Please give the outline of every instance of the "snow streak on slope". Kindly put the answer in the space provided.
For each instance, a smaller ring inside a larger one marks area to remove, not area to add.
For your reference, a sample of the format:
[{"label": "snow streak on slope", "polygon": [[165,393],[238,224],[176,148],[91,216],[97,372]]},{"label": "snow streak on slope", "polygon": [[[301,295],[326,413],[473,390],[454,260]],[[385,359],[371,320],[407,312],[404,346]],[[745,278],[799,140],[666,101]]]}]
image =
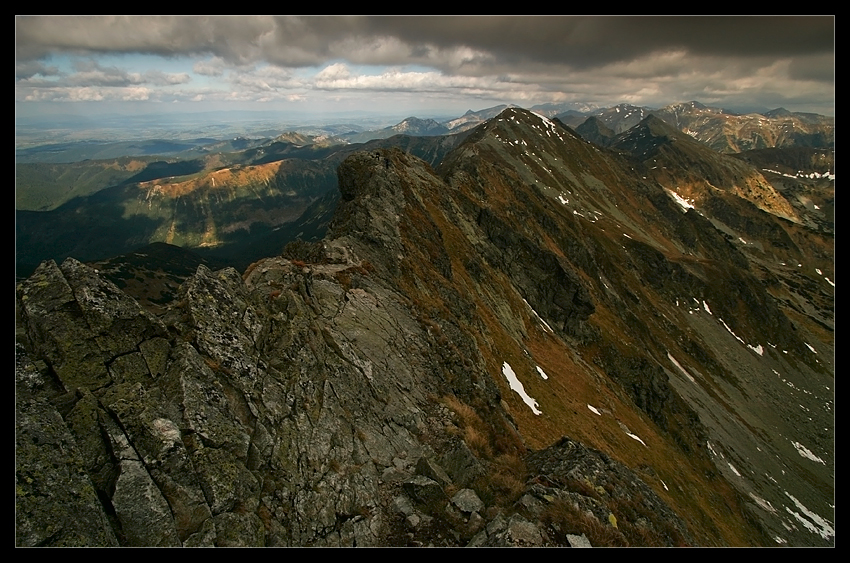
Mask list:
[{"label": "snow streak on slope", "polygon": [[786,506],[786,511],[793,515],[798,521],[811,531],[818,534],[825,539],[835,536],[835,531],[827,520],[814,513],[808,509],[793,496],[786,492],[786,494],[795,504],[810,520],[808,520],[796,512]]},{"label": "snow streak on slope", "polygon": [[692,382],[695,383],[694,379],[681,365],[668,351],[668,357],[675,366]]},{"label": "snow streak on slope", "polygon": [[502,372],[508,381],[512,390],[519,394],[522,399],[532,410],[535,415],[539,415],[543,412],[539,410],[537,402],[525,392],[524,387],[517,377],[511,366],[507,362],[503,362]]}]

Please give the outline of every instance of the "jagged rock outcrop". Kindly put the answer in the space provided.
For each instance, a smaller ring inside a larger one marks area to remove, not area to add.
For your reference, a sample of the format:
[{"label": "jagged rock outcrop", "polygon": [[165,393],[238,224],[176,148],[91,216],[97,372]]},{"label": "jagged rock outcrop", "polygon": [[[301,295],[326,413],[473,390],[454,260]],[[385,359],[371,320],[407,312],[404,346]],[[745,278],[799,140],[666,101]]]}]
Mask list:
[{"label": "jagged rock outcrop", "polygon": [[[343,203],[335,228],[338,238],[324,243],[322,264],[273,257],[256,264],[243,277],[231,268],[213,272],[202,265],[180,288],[180,301],[159,320],[89,267],[69,258],[60,266],[46,261],[17,291],[28,350],[42,361],[40,374],[20,353],[18,439],[25,442],[33,434],[56,435],[17,448],[18,545],[43,545],[464,545],[483,532],[474,545],[555,545],[540,521],[525,519],[492,482],[510,454],[518,464],[525,449],[509,417],[500,406],[499,393],[469,335],[452,339],[452,351],[440,348],[443,327],[429,319],[389,282],[376,276],[376,267],[402,274],[391,262],[415,240],[429,253],[427,232],[433,232],[435,253],[441,239],[435,223],[416,225],[425,238],[408,237],[397,218],[415,203],[412,182],[436,182],[433,172],[400,167],[410,156],[391,152],[353,157],[341,171],[344,202],[357,202],[347,211]],[[63,489],[87,491],[79,510],[98,525],[81,530],[50,512],[64,505]],[[69,474],[34,477],[58,440],[65,444],[63,462],[77,468]],[[388,257],[372,266],[360,254],[378,259],[378,248],[389,250]],[[512,476],[522,489],[522,474]]]},{"label": "jagged rock outcrop", "polygon": [[[46,360],[40,373],[21,351],[18,369],[18,545],[386,545],[408,538],[396,529],[400,512],[411,531],[429,534],[429,511],[467,531],[428,539],[463,546],[484,524],[485,505],[473,490],[457,486],[486,479],[491,461],[479,458],[453,436],[457,416],[431,396],[447,388],[433,362],[426,330],[405,311],[399,299],[361,275],[357,286],[346,289],[336,280],[352,263],[302,266],[281,258],[258,263],[243,282],[233,269],[213,273],[203,266],[183,285],[181,306],[172,312],[168,338],[165,328],[88,267],[70,259],[60,267],[48,261],[19,290],[23,320],[34,351]],[[543,525],[512,516],[503,527],[498,515],[481,545],[544,545]],[[56,447],[62,447],[59,463],[75,470],[55,475],[38,471],[50,467]],[[71,505],[79,518],[53,514],[58,509],[70,510],[64,495],[82,496]],[[443,455],[450,475],[435,459]],[[468,476],[470,462],[481,468]]]},{"label": "jagged rock outcrop", "polygon": [[[544,499],[549,495],[591,513],[600,521],[618,522],[616,528],[639,527],[631,533],[662,537],[672,545],[694,545],[684,522],[632,471],[601,452],[592,450],[568,438],[564,438],[552,446],[529,455],[528,462],[532,474],[537,474],[538,488],[533,489],[533,494]],[[610,511],[613,505],[619,514],[630,514],[631,519],[617,521]]]}]

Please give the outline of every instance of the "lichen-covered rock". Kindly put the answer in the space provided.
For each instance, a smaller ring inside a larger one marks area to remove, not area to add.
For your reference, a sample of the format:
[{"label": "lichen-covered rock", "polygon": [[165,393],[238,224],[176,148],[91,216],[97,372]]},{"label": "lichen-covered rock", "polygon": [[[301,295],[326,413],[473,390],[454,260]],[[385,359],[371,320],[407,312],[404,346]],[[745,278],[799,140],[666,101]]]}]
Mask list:
[{"label": "lichen-covered rock", "polygon": [[[233,269],[213,271],[202,265],[182,284],[178,298],[161,318],[154,317],[92,269],[69,258],[61,267],[46,261],[17,291],[27,345],[42,369],[19,369],[17,479],[18,545],[271,546],[500,545],[566,545],[566,535],[554,538],[543,517],[553,501],[573,498],[561,474],[574,468],[572,450],[563,444],[534,457],[532,480],[519,468],[528,451],[494,381],[492,356],[529,332],[513,305],[522,305],[522,295],[565,334],[575,334],[594,308],[582,281],[563,258],[540,248],[503,221],[461,217],[460,205],[446,196],[447,185],[424,163],[396,150],[357,154],[339,168],[343,200],[328,239],[308,249],[291,249],[319,259],[310,263],[276,256],[256,263],[242,277]],[[625,468],[613,469],[602,461],[580,465],[578,478],[596,480],[612,473],[631,483]],[[476,245],[489,245],[488,261],[474,258],[473,245],[461,239],[455,228],[465,231]],[[523,251],[510,260],[498,257],[505,243]],[[600,518],[608,517],[607,504],[593,501]],[[490,312],[481,312],[484,296],[496,302]],[[485,267],[500,282],[486,287]],[[673,514],[653,501],[659,513],[672,520]],[[455,226],[434,207],[457,219]],[[483,275],[477,282],[466,265]]]},{"label": "lichen-covered rock", "polygon": [[[532,472],[545,477],[549,490],[549,494],[540,489],[532,490],[539,497],[546,498],[549,503],[559,498],[573,504],[583,511],[589,512],[601,522],[610,524],[614,527],[630,526],[643,528],[657,537],[659,543],[674,546],[685,544],[694,545],[685,523],[633,471],[602,452],[594,450],[567,438],[562,438],[559,442],[547,448],[531,453],[526,460]],[[621,517],[618,521],[611,509],[617,509]],[[630,520],[623,519],[625,514],[629,514]]]},{"label": "lichen-covered rock", "polygon": [[72,546],[118,546],[118,540],[98,500],[95,489],[86,470],[85,458],[59,413],[46,398],[33,398],[26,396],[40,384],[41,377],[36,367],[19,348],[16,355],[16,381],[18,388],[16,407],[16,448],[15,452],[16,474],[15,498],[16,502],[16,546],[23,547],[45,546],[49,547]]}]

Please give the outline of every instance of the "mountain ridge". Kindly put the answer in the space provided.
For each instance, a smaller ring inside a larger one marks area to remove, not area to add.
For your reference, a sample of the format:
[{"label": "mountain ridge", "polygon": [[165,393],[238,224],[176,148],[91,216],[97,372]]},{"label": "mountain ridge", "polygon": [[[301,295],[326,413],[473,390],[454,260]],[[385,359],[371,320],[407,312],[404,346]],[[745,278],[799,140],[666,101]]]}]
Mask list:
[{"label": "mountain ridge", "polygon": [[[117,544],[149,545],[154,537],[132,534],[148,528],[184,545],[575,545],[582,533],[594,545],[829,545],[831,527],[815,535],[781,509],[828,511],[832,435],[801,422],[809,415],[829,427],[834,367],[830,365],[832,334],[814,320],[829,310],[829,285],[814,276],[814,267],[834,278],[833,266],[814,261],[817,234],[725,192],[685,209],[657,182],[634,174],[632,157],[592,146],[559,122],[524,110],[508,109],[471,132],[435,167],[397,149],[375,149],[350,155],[339,166],[340,201],[323,241],[288,245],[282,255],[257,261],[243,273],[199,267],[165,316],[153,318],[138,314],[138,304],[75,260],[43,266],[17,289],[27,347],[37,366],[19,370],[19,397],[29,406],[55,404],[87,459],[106,459],[128,441],[141,453],[137,461],[94,464],[85,470],[112,515]],[[740,244],[733,234],[744,223],[784,235],[780,246]],[[145,517],[134,515],[128,496],[132,482],[144,482],[159,504],[144,503]],[[22,530],[38,530],[42,519],[19,510],[18,537],[57,542]],[[31,498],[33,470],[19,469],[19,506]],[[80,422],[93,415],[106,439],[94,438]],[[782,410],[789,388],[807,410]],[[800,257],[800,267],[775,264],[778,256]],[[478,500],[467,507],[454,495],[470,490]],[[166,505],[176,517],[175,526],[157,516]],[[181,389],[182,404],[168,399],[167,389]],[[796,481],[780,475],[780,469],[807,477]],[[811,310],[816,297],[824,300],[825,312]],[[798,444],[822,461],[804,458]],[[73,331],[84,317],[90,329]]]}]

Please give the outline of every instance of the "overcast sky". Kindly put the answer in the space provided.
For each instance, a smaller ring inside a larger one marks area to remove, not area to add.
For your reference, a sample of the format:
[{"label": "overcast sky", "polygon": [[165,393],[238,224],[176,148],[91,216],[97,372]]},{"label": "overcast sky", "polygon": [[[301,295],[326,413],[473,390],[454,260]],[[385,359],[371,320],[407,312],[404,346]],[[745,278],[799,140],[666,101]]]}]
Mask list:
[{"label": "overcast sky", "polygon": [[16,112],[20,115],[57,110],[76,113],[110,111],[204,111],[214,109],[261,109],[306,112],[335,112],[361,109],[422,116],[426,112],[464,113],[507,102],[526,107],[547,102],[573,102],[605,107],[623,103],[654,107],[691,100],[730,109],[785,108],[834,115],[835,20],[834,16],[726,17],[453,16],[439,17],[283,17],[16,16]]}]

